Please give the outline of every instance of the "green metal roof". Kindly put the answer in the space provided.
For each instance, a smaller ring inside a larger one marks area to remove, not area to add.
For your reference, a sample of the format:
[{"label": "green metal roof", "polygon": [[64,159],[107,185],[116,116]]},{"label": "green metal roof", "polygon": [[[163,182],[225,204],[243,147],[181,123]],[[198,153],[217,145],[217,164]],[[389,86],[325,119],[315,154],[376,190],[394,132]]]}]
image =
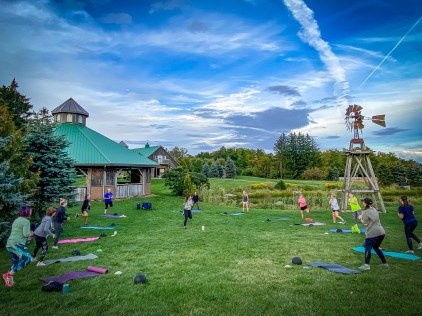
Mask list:
[{"label": "green metal roof", "polygon": [[130,149],[133,151],[145,157],[150,157],[154,152],[160,148],[160,146],[148,146],[146,147]]},{"label": "green metal roof", "polygon": [[83,125],[77,124],[59,124],[55,130],[55,135],[63,135],[70,143],[70,144],[67,150],[71,158],[76,161],[76,166],[109,166],[132,167],[153,167],[158,166],[158,163],[148,158],[128,149],[120,144]]}]

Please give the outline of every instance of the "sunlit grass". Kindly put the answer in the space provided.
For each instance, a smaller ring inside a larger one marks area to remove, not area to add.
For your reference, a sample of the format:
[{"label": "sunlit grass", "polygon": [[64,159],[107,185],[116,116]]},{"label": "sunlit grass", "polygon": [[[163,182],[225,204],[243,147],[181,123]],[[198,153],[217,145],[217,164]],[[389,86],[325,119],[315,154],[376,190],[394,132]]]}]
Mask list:
[{"label": "sunlit grass", "polygon": [[[326,233],[329,228],[338,228],[332,224],[329,210],[322,210],[309,214],[314,219],[328,224],[321,227],[304,227],[296,224],[301,222],[298,211],[252,209],[248,214],[237,216],[230,215],[240,211],[239,207],[209,205],[200,202],[201,212],[193,215],[187,229],[183,229],[182,198],[171,195],[161,180],[153,180],[153,196],[146,198],[117,201],[111,212],[127,214],[125,219],[109,219],[101,217],[103,206],[101,202],[93,202],[89,225],[117,225],[118,236],[111,237],[112,231],[104,231],[108,236],[96,242],[60,246],[60,250],[50,250],[47,258],[69,257],[73,249],[79,249],[83,254],[96,253],[99,259],[39,267],[32,265],[17,273],[15,288],[0,288],[2,315],[42,315],[59,313],[63,315],[313,315],[374,315],[392,314],[416,315],[422,307],[422,303],[416,294],[422,289],[421,263],[388,258],[391,266],[387,271],[377,268],[378,258],[373,256],[373,270],[357,275],[341,275],[317,268],[305,270],[303,266],[284,267],[291,264],[292,257],[300,256],[305,264],[317,260],[340,264],[354,269],[362,263],[363,255],[354,253],[351,248],[362,243],[363,235]],[[103,266],[110,270],[109,274],[69,282],[72,291],[68,294],[42,292],[39,277],[63,274],[70,270],[83,270],[89,265]],[[391,206],[381,218],[388,234],[382,248],[406,251],[402,225],[396,214],[395,207]],[[97,236],[102,232],[81,230],[82,219],[74,216],[79,210],[79,206],[66,210],[73,217],[65,226],[63,238],[74,237]],[[142,285],[133,285],[133,277],[140,272],[146,273],[149,283]],[[152,201],[153,211],[136,210],[136,202]],[[6,251],[0,251],[0,266],[4,272],[10,263]],[[231,188],[244,182],[237,179],[230,182]],[[115,271],[123,271],[121,276],[114,275]],[[343,214],[350,221],[350,214]],[[280,220],[287,216],[290,220]],[[418,205],[416,212],[422,210]],[[420,228],[417,233],[422,236]]]}]

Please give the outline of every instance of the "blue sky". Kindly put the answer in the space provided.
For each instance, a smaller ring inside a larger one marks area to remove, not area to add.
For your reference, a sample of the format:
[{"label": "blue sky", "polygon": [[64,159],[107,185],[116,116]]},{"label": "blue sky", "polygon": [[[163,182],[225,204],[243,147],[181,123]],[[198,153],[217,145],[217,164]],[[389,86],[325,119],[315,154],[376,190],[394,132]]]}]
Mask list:
[{"label": "blue sky", "polygon": [[344,116],[348,104],[361,104],[364,115],[386,114],[387,127],[383,128],[367,121],[363,133],[367,145],[376,151],[393,152],[402,157],[422,162],[422,7],[419,0],[358,0],[354,1],[328,0],[238,0],[212,1],[166,0],[162,1],[96,0],[81,1],[71,0],[54,1],[42,0],[0,0],[0,84],[9,84],[14,77],[37,110],[43,106],[51,110],[72,97],[90,113],[87,126],[117,141],[124,140],[131,148],[143,146],[147,140],[152,145],[161,145],[170,149],[175,146],[186,147],[191,154],[218,149],[220,146],[258,148],[271,152],[280,133],[304,132],[314,136],[321,150],[347,148],[352,134],[345,129]]}]

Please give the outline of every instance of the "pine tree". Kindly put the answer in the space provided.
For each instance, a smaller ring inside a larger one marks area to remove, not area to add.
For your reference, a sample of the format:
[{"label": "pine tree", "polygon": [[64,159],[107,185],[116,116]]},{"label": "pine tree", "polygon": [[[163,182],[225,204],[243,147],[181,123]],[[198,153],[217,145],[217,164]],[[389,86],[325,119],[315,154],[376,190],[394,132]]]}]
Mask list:
[{"label": "pine tree", "polygon": [[66,150],[68,143],[63,136],[55,136],[54,131],[55,125],[52,121],[46,109],[42,109],[31,121],[28,127],[28,134],[25,139],[26,152],[28,152],[33,159],[33,163],[30,169],[33,172],[39,174],[38,188],[33,197],[33,209],[35,214],[41,217],[45,212],[47,206],[53,204],[57,204],[60,198],[65,198],[70,199],[74,198],[74,182],[76,175],[73,162],[68,155]]},{"label": "pine tree", "polygon": [[232,159],[228,158],[226,162],[226,166],[225,170],[226,178],[234,178],[236,175],[236,167],[234,161]]},{"label": "pine tree", "polygon": [[215,161],[210,167],[209,177],[212,178],[217,178],[219,177],[219,173],[217,164]]},{"label": "pine tree", "polygon": [[217,161],[216,163],[217,173],[218,171],[218,176],[219,178],[223,178],[224,176],[224,169],[221,163]]},{"label": "pine tree", "polygon": [[205,163],[202,168],[202,169],[201,173],[207,177],[207,178],[210,177],[210,168],[208,164],[206,163]]}]

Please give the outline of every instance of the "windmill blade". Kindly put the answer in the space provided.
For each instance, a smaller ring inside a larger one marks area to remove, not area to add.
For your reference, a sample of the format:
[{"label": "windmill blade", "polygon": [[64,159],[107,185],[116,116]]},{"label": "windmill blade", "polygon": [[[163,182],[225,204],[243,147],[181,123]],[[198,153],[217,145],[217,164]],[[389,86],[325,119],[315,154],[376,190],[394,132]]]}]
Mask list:
[{"label": "windmill blade", "polygon": [[360,114],[360,112],[363,108],[359,105],[354,104],[353,107],[352,112],[356,112],[354,113],[359,112]]},{"label": "windmill blade", "polygon": [[352,111],[353,105],[349,105],[347,109],[346,110],[346,117],[350,116],[350,114]]}]

